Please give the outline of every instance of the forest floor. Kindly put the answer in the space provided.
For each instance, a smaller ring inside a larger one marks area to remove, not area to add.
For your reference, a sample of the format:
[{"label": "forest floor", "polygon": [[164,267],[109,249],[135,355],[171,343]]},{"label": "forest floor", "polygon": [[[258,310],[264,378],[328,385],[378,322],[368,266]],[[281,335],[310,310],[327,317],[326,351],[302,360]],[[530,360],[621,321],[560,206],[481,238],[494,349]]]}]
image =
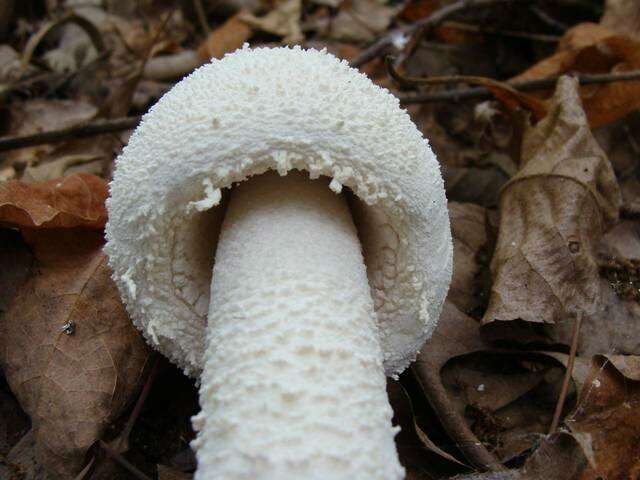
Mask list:
[{"label": "forest floor", "polygon": [[189,479],[196,467],[190,417],[198,412],[197,385],[145,344],[125,313],[102,252],[108,182],[116,159],[143,114],[181,78],[212,57],[220,58],[245,44],[273,46],[299,44],[306,48],[325,48],[395,94],[434,149],[445,180],[454,244],[454,277],[438,327],[411,368],[387,385],[397,424],[402,427],[396,443],[408,479],[525,480],[627,480],[640,478],[640,61],[640,3],[634,0],[301,0],[59,0],[3,1],[0,7],[0,479]]}]

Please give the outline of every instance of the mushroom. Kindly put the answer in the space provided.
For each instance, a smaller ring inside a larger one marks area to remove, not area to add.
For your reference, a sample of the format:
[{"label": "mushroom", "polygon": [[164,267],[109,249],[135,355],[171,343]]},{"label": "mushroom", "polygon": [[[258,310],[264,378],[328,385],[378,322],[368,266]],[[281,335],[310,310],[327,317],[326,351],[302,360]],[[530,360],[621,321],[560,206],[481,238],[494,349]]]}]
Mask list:
[{"label": "mushroom", "polygon": [[245,48],[196,70],[172,89],[146,115],[117,162],[108,202],[107,251],[115,280],[132,319],[150,343],[200,383],[200,413],[193,419],[198,465],[195,479],[398,479],[404,476],[393,442],[396,432],[385,388],[386,376],[397,376],[413,359],[435,327],[451,278],[452,244],[443,183],[435,155],[394,96],[325,51],[290,48]]}]

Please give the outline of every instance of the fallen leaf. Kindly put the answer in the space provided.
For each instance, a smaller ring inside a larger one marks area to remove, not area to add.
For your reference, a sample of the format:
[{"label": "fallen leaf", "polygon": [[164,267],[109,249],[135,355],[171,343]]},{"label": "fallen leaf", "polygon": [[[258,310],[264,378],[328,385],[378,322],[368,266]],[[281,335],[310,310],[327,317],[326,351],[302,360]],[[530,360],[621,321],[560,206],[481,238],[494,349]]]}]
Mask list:
[{"label": "fallen leaf", "polygon": [[560,432],[549,437],[541,438],[540,444],[522,468],[497,472],[489,472],[477,473],[456,477],[455,480],[597,480],[597,476],[591,468],[587,459],[584,454],[580,445],[571,434]]},{"label": "fallen leaf", "polygon": [[101,155],[92,155],[94,154],[85,155],[81,154],[77,155],[72,154],[61,156],[52,161],[48,161],[35,167],[27,166],[20,180],[25,183],[33,183],[47,181],[45,180],[60,178],[80,170],[84,173],[98,175],[103,169],[103,160]]},{"label": "fallen leaf", "polygon": [[437,326],[432,336],[425,344],[421,350],[412,368],[426,398],[436,411],[444,429],[457,444],[464,443],[467,449],[473,449],[475,458],[468,455],[467,459],[472,466],[486,469],[497,466],[497,460],[485,450],[477,447],[481,444],[467,423],[462,412],[458,410],[456,403],[442,382],[441,371],[443,367],[447,362],[456,357],[485,349],[485,345],[479,335],[479,326],[477,322],[460,311],[451,302],[446,301]]},{"label": "fallen leaf", "polygon": [[248,10],[241,10],[221,25],[211,32],[198,48],[198,55],[203,61],[207,61],[213,58],[221,59],[226,53],[232,52],[242,47],[245,42],[247,42],[253,33],[253,29],[245,22],[241,18],[249,14]]},{"label": "fallen leaf", "polygon": [[600,24],[605,27],[614,30],[619,33],[623,33],[635,36],[639,36],[640,32],[640,4],[635,0],[606,0],[604,12],[600,21]]},{"label": "fallen leaf", "polygon": [[[400,432],[396,437],[396,442],[398,450],[402,460],[406,461],[418,463],[417,460],[424,455],[425,448],[431,452],[448,461],[463,467],[467,467],[449,453],[437,446],[422,429],[419,425],[414,411],[411,398],[400,382],[392,379],[388,379],[387,384],[387,390],[390,402],[394,410],[394,419],[393,423],[401,428]],[[406,463],[403,463],[406,469]]]},{"label": "fallen leaf", "polygon": [[397,7],[387,5],[382,2],[374,0],[351,0],[342,4],[338,14],[331,22],[329,37],[335,40],[366,43],[374,40],[382,33],[386,31],[398,11]]},{"label": "fallen leaf", "polygon": [[[606,352],[613,354],[640,354],[640,303],[634,300],[628,300],[617,295],[611,283],[605,279],[598,279],[599,291],[595,299],[596,303],[595,310],[589,315],[584,315],[578,339],[578,353],[589,358],[594,355]],[[573,321],[572,317],[558,319],[555,325],[549,327],[549,337],[552,343],[571,344]],[[620,287],[624,287],[621,282]]]},{"label": "fallen leaf", "polygon": [[6,462],[12,475],[7,478],[13,480],[14,478],[22,480],[41,480],[49,478],[42,465],[37,461],[36,454],[36,442],[34,430],[30,429],[11,450],[6,457]]},{"label": "fallen leaf", "polygon": [[[627,35],[623,35],[597,24],[584,23],[576,26],[566,32],[559,44],[557,53],[541,61],[511,80],[514,81],[531,81],[573,72],[590,73],[618,73],[631,70],[640,69],[640,40]],[[594,128],[613,122],[640,107],[640,81],[625,81],[586,86],[581,89],[582,102],[590,125]]]},{"label": "fallen leaf", "polygon": [[238,18],[253,28],[269,33],[283,37],[283,42],[293,44],[301,42],[304,38],[301,28],[300,22],[302,10],[301,0],[277,0],[274,9],[261,18],[249,13],[242,14]]},{"label": "fallen leaf", "polygon": [[[637,414],[640,404],[640,382],[627,377],[610,361],[603,357],[596,357],[592,366],[591,373],[581,393],[574,413],[565,421],[575,439],[582,445],[584,452],[599,475],[609,480],[626,480],[636,478],[640,475],[640,418]],[[638,378],[638,362],[633,370],[635,378]]]},{"label": "fallen leaf", "polygon": [[609,258],[614,257],[623,258],[627,260],[631,260],[640,261],[640,222],[633,220],[624,220],[619,223],[603,236],[602,249],[602,255]]},{"label": "fallen leaf", "polygon": [[410,0],[404,5],[402,10],[399,15],[401,19],[412,22],[422,19],[433,13],[436,9],[440,7],[441,1],[439,0]]},{"label": "fallen leaf", "polygon": [[599,288],[598,268],[595,257],[600,239],[607,228],[616,222],[620,200],[620,193],[609,161],[591,134],[579,100],[577,80],[563,76],[558,82],[553,108],[545,119],[525,131],[522,146],[522,160],[519,172],[504,186],[499,200],[501,218],[497,243],[491,265],[493,280],[489,304],[482,323],[520,319],[530,322],[554,323],[578,311],[588,314],[595,310]]},{"label": "fallen leaf", "polygon": [[87,174],[77,174],[59,179],[51,180],[37,184],[29,185],[15,180],[0,184],[0,223],[10,227],[25,228],[63,228],[78,227],[101,228],[105,225],[107,217],[106,209],[104,203],[108,195],[107,183],[99,177]]},{"label": "fallen leaf", "polygon": [[107,195],[106,182],[96,177],[81,174],[30,186],[11,181],[0,187],[0,224],[19,228],[32,249],[35,259],[34,275],[20,288],[9,304],[0,324],[0,362],[10,387],[31,419],[35,437],[35,451],[38,462],[57,478],[69,478],[81,469],[86,451],[127,406],[139,386],[150,350],[130,321],[120,299],[102,250],[103,240],[102,229],[106,220],[104,201]]},{"label": "fallen leaf", "polygon": [[[138,387],[149,352],[143,340],[132,325],[120,300],[102,249],[102,232],[79,232],[71,230],[64,233],[53,230],[38,233],[34,247],[38,261],[38,274],[21,289],[4,316],[0,337],[1,363],[11,388],[30,417],[36,433],[38,458],[47,469],[66,478],[81,469],[85,452],[102,434],[104,430],[123,410]],[[68,335],[62,331],[65,326],[74,330]]]}]

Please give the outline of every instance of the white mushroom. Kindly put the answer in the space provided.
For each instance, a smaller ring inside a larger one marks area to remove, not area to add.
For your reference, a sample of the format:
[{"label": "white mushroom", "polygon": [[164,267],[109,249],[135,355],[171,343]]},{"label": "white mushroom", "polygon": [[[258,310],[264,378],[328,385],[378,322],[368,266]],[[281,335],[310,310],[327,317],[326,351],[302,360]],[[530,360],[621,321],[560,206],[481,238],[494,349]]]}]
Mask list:
[{"label": "white mushroom", "polygon": [[436,160],[427,143],[391,94],[327,53],[297,48],[245,49],[200,68],[165,95],[145,117],[118,161],[108,203],[107,252],[122,296],[133,319],[149,342],[200,382],[201,411],[194,419],[198,464],[196,479],[400,479],[403,474],[393,442],[392,412],[385,392],[385,374],[394,376],[408,366],[435,326],[451,277],[452,245],[443,184]]}]

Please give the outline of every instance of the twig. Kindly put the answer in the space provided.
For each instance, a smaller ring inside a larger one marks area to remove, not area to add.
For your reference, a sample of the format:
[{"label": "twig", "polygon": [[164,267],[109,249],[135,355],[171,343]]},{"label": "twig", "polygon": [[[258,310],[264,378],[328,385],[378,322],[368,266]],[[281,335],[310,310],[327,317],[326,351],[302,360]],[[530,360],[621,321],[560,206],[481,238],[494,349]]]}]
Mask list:
[{"label": "twig", "polygon": [[124,445],[128,446],[129,437],[132,430],[146,400],[156,377],[160,370],[163,357],[154,352],[154,357],[153,364],[144,384],[135,406],[132,411],[123,430],[118,436],[116,440],[112,442],[112,447],[117,451],[121,451],[120,448]]},{"label": "twig", "polygon": [[135,477],[140,480],[152,480],[148,476],[138,469],[124,458],[124,457],[112,448],[106,443],[100,439],[99,446],[104,450],[106,454],[124,468]]},{"label": "twig", "polygon": [[74,13],[69,13],[57,19],[45,23],[36,34],[31,37],[27,43],[21,62],[20,72],[18,76],[20,78],[24,75],[36,49],[45,37],[56,28],[67,23],[74,23],[85,31],[90,38],[99,55],[106,53],[106,47],[102,35],[95,25],[85,18]]},{"label": "twig", "polygon": [[561,37],[556,35],[542,34],[533,33],[520,31],[504,30],[488,27],[452,21],[447,21],[442,24],[443,27],[451,28],[463,31],[474,32],[490,35],[507,37],[520,38],[539,42],[552,43],[558,43]]},{"label": "twig", "polygon": [[548,26],[560,33],[564,33],[568,28],[568,26],[552,17],[540,8],[537,6],[531,6],[530,11],[540,20]]},{"label": "twig", "polygon": [[423,29],[433,28],[437,26],[454,14],[469,8],[473,8],[490,6],[507,3],[521,3],[533,1],[534,0],[460,0],[454,3],[449,4],[437,10],[430,15],[411,24],[391,30],[377,40],[363,51],[354,59],[349,63],[352,67],[357,68],[367,63],[380,55],[386,48],[394,43],[399,39],[405,38],[412,35],[416,32]]},{"label": "twig", "polygon": [[202,1],[203,0],[193,0],[194,7],[200,26],[205,34],[208,34],[212,31],[207,21],[206,14]]},{"label": "twig", "polygon": [[509,90],[515,90],[512,85],[507,82],[501,81],[487,77],[462,75],[425,77],[410,77],[402,75],[395,67],[392,56],[386,56],[385,62],[389,75],[399,84],[408,86],[415,85],[433,85],[457,83],[462,83],[486,86],[492,86]]},{"label": "twig", "polygon": [[497,471],[506,469],[493,454],[489,452],[470,429],[461,415],[455,410],[441,381],[438,371],[418,361],[414,365],[412,369],[416,375],[428,401],[436,412],[446,432],[455,440],[465,457],[474,467],[482,470]]},{"label": "twig", "polygon": [[90,472],[93,468],[96,460],[96,456],[94,455],[84,468],[74,477],[74,480],[85,480],[88,476]]},{"label": "twig", "polygon": [[[493,98],[490,89],[482,87],[434,92],[425,92],[397,95],[402,104],[410,104],[452,100],[455,101],[469,99],[484,99]],[[640,69],[627,72],[602,74],[582,74],[574,75],[581,85],[599,84],[623,81],[635,81],[640,80]],[[548,78],[528,81],[510,82],[505,82],[516,90],[521,91],[532,91],[553,88],[560,76],[554,76]],[[434,77],[422,79],[407,77],[401,77],[404,83],[422,84],[467,83],[464,76],[452,76],[450,77]]]},{"label": "twig", "polygon": [[0,152],[27,147],[49,143],[57,143],[71,139],[88,137],[104,133],[115,132],[134,128],[140,121],[140,116],[131,116],[102,120],[96,120],[61,129],[42,132],[29,135],[0,137]]},{"label": "twig", "polygon": [[551,425],[549,429],[549,435],[553,433],[557,430],[567,395],[570,381],[572,374],[576,356],[580,329],[581,327],[583,315],[581,311],[579,311],[574,319],[572,337],[571,347],[564,378]]}]

